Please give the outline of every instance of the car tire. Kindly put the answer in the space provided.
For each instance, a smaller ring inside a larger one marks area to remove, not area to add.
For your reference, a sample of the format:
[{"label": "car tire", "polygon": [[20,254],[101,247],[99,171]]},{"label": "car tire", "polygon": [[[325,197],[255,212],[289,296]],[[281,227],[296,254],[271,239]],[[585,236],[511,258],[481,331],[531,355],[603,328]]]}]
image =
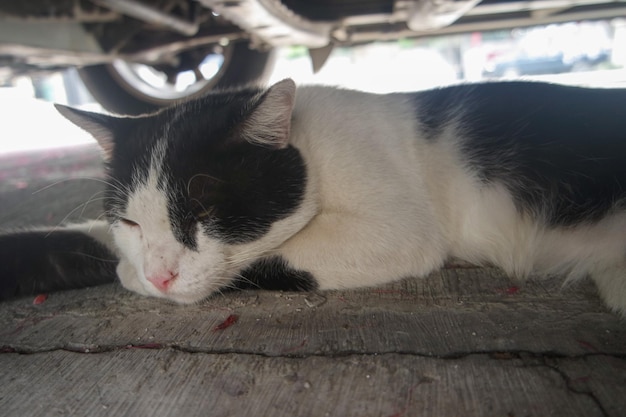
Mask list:
[{"label": "car tire", "polygon": [[255,83],[262,83],[269,77],[275,61],[275,54],[271,51],[260,51],[249,48],[248,42],[237,42],[230,45],[224,55],[224,61],[218,72],[199,89],[189,94],[171,98],[165,98],[143,91],[120,74],[119,70],[112,64],[104,64],[84,67],[78,70],[81,79],[93,97],[98,102],[106,109],[116,114],[134,115],[148,113],[186,98],[198,96],[214,88],[226,88]]}]

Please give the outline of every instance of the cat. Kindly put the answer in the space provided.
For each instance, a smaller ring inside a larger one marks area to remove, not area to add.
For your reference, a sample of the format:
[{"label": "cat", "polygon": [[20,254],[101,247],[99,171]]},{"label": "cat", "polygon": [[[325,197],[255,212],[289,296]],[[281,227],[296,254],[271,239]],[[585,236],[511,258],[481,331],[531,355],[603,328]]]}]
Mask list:
[{"label": "cat", "polygon": [[464,84],[414,93],[373,94],[322,86],[299,86],[288,78],[269,87],[218,91],[140,117],[119,117],[93,113],[58,105],[59,113],[94,136],[102,149],[108,178],[104,204],[106,219],[55,231],[33,230],[0,236],[0,262],[3,266],[1,297],[109,282],[118,277],[124,287],[140,294],[168,299],[180,303],[195,303],[228,288],[260,288],[290,290],[320,290],[374,286],[407,277],[427,275],[450,259],[497,266],[515,277],[561,274],[574,281],[590,275],[608,307],[626,317],[626,90],[594,89],[519,81]]}]

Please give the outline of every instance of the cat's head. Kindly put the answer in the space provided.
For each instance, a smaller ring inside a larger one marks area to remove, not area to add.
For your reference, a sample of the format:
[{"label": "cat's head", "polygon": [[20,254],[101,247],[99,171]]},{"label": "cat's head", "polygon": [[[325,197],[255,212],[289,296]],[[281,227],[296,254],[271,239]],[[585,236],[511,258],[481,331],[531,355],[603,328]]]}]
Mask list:
[{"label": "cat's head", "polygon": [[122,257],[118,273],[124,285],[137,291],[186,303],[202,300],[217,290],[231,285],[241,270],[260,257],[269,254],[308,222],[316,209],[306,201],[307,171],[300,152],[288,143],[296,89],[292,80],[284,80],[266,90],[247,89],[230,92],[216,92],[145,116],[123,118],[85,112],[58,105],[59,111],[70,120],[93,135],[102,148],[107,169],[108,183],[104,205],[114,238]]}]

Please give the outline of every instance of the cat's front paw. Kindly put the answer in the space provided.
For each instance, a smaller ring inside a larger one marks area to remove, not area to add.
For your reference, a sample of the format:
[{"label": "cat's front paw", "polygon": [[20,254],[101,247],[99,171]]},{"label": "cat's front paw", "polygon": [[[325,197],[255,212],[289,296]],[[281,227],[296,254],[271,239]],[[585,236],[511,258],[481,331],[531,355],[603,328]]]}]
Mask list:
[{"label": "cat's front paw", "polygon": [[608,307],[619,314],[626,320],[626,265],[622,265],[612,268],[608,268],[592,273],[591,275],[597,286],[601,297]]},{"label": "cat's front paw", "polygon": [[119,278],[122,285],[127,289],[134,292],[147,296],[153,296],[159,294],[156,294],[144,285],[136,269],[129,261],[122,259],[119,263],[117,267],[116,272]]}]

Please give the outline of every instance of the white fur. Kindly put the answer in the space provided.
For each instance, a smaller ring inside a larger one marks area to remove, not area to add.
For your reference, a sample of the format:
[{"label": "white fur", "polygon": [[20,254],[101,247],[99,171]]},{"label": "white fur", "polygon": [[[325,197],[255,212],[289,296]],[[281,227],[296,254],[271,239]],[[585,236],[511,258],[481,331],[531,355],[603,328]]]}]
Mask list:
[{"label": "white fur", "polygon": [[312,272],[323,289],[374,285],[412,275],[423,275],[440,266],[445,261],[445,240],[442,221],[437,215],[437,207],[428,197],[428,178],[424,175],[423,158],[428,146],[425,142],[416,140],[411,105],[399,96],[384,96],[316,87],[303,87],[298,90],[292,130],[291,143],[301,151],[307,164],[310,180],[316,184],[317,192],[315,196],[320,209],[308,226],[285,243],[279,250],[294,268]]},{"label": "white fur", "polygon": [[[257,241],[240,245],[226,245],[197,232],[198,252],[184,248],[174,237],[169,225],[165,197],[156,189],[157,161],[146,184],[131,196],[126,216],[142,225],[140,230],[114,223],[113,232],[123,257],[117,272],[125,286],[140,293],[168,298],[185,303],[201,300],[228,283],[230,279],[256,259],[269,254],[280,254],[292,268],[311,272],[322,289],[342,288],[375,285],[410,276],[422,276],[441,266],[447,258],[454,257],[477,263],[486,262],[499,266],[510,274],[523,277],[533,273],[568,274],[572,280],[591,273],[609,307],[626,314],[626,214],[613,215],[595,224],[570,228],[549,229],[519,214],[507,189],[499,185],[485,186],[469,169],[458,153],[458,127],[452,121],[438,139],[430,142],[418,137],[413,106],[404,95],[377,95],[319,87],[299,87],[297,92],[289,142],[301,152],[307,165],[308,184],[304,203],[295,214],[274,224],[269,233]],[[157,290],[145,279],[146,274],[167,270],[176,270],[178,277],[165,294]]]}]

